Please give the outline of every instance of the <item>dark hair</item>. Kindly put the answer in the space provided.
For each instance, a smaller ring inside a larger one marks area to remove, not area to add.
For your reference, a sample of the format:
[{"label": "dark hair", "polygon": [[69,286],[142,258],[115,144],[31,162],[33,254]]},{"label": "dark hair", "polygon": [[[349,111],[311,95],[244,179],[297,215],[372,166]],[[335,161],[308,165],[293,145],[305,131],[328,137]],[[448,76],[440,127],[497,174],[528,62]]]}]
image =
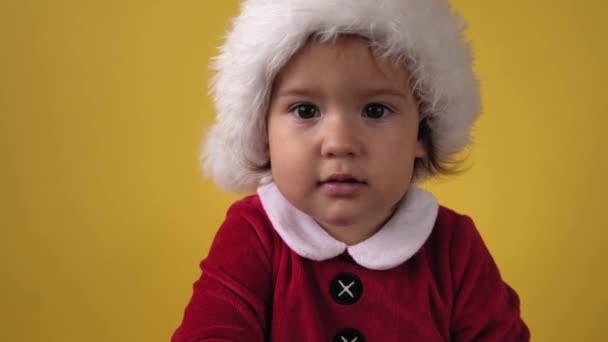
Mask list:
[{"label": "dark hair", "polygon": [[[440,160],[437,155],[430,123],[432,117],[428,116],[425,111],[425,104],[421,101],[419,101],[419,114],[421,118],[419,122],[418,133],[418,141],[422,141],[426,151],[426,158],[416,158],[414,166],[414,173],[413,177],[418,178],[423,169],[429,177],[444,176],[451,176],[460,174],[466,171],[467,167],[463,165],[467,156],[452,156],[447,160]],[[416,99],[420,98],[417,94],[417,90],[414,90]]]}]

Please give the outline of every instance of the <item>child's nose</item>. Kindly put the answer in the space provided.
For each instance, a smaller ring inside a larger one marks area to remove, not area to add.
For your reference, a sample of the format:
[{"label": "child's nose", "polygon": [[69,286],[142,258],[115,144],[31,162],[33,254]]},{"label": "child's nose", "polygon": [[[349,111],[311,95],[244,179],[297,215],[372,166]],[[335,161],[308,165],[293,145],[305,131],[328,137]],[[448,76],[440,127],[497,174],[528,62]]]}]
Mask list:
[{"label": "child's nose", "polygon": [[334,115],[332,116],[327,116],[323,122],[322,135],[322,141],[321,152],[324,157],[330,158],[357,157],[361,152],[361,135],[358,128],[358,123],[352,118],[350,118],[346,115]]}]

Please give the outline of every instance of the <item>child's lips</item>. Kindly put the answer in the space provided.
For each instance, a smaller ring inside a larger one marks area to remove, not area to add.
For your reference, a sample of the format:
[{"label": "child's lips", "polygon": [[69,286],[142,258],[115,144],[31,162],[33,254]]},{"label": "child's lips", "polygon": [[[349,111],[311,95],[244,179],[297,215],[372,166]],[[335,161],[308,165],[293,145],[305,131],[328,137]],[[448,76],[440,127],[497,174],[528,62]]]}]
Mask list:
[{"label": "child's lips", "polygon": [[336,182],[343,183],[365,183],[365,182],[349,173],[336,173],[332,174],[320,182],[322,183]]},{"label": "child's lips", "polygon": [[366,185],[364,182],[354,181],[333,181],[329,181],[321,182],[320,187],[321,191],[326,194],[333,197],[350,197],[354,196]]}]

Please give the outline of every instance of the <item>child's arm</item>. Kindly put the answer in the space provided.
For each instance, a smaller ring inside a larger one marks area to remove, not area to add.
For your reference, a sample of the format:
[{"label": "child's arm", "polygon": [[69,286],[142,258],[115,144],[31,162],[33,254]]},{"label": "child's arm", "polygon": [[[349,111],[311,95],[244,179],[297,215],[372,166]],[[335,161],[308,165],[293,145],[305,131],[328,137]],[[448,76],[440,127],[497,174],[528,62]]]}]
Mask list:
[{"label": "child's arm", "polygon": [[464,223],[454,239],[452,254],[455,290],[455,298],[451,326],[451,340],[457,342],[474,341],[478,342],[485,341],[530,341],[530,332],[520,316],[519,299],[515,291],[504,282],[494,261],[472,221],[467,217]]},{"label": "child's arm", "polygon": [[237,202],[229,211],[214,240],[208,256],[201,264],[203,274],[194,285],[192,298],[185,310],[183,321],[172,337],[172,342],[212,341],[235,342],[256,342],[265,340],[267,317],[271,295],[271,257],[268,253],[269,241],[253,227],[259,224],[256,213]]}]

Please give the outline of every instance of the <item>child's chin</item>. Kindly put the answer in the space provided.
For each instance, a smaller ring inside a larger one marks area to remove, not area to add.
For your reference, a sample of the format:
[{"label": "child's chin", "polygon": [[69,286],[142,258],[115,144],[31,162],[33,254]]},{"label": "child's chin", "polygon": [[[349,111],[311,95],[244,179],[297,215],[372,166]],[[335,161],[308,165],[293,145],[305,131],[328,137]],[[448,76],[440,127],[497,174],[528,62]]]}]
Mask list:
[{"label": "child's chin", "polygon": [[330,225],[335,227],[339,227],[347,229],[355,223],[357,222],[357,218],[355,214],[351,212],[343,210],[339,210],[341,211],[337,211],[326,213],[323,218],[322,221]]}]

